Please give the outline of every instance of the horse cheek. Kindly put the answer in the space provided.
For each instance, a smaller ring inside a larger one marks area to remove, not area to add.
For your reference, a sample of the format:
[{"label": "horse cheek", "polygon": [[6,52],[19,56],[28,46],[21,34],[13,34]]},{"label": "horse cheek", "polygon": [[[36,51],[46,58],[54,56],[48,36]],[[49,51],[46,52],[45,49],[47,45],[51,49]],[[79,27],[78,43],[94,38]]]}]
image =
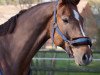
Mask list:
[{"label": "horse cheek", "polygon": [[59,34],[55,33],[54,36],[54,42],[55,46],[61,46],[63,44],[63,40],[61,36]]}]

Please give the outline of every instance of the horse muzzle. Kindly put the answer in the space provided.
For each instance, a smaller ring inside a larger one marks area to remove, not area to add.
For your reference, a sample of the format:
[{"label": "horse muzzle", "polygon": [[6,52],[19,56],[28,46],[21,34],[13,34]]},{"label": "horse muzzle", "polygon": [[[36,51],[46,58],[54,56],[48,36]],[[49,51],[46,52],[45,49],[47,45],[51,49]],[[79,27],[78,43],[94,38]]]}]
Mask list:
[{"label": "horse muzzle", "polygon": [[[75,49],[78,50],[79,52],[78,52],[79,54],[78,55],[77,54],[76,55],[74,55],[74,57],[77,64],[81,66],[88,65],[92,61],[92,55],[91,52],[87,51],[88,48],[82,47],[83,50],[82,51],[85,49],[86,49],[86,52],[80,52],[80,50],[77,49],[77,46],[83,46],[83,45],[87,45],[90,46],[90,50],[92,45],[91,39],[89,37],[79,37],[79,38],[74,38],[72,41],[70,41],[70,43],[71,45],[76,47]],[[80,54],[80,56],[79,55]],[[80,48],[81,48],[81,47]],[[80,52],[80,53],[79,53]]]}]

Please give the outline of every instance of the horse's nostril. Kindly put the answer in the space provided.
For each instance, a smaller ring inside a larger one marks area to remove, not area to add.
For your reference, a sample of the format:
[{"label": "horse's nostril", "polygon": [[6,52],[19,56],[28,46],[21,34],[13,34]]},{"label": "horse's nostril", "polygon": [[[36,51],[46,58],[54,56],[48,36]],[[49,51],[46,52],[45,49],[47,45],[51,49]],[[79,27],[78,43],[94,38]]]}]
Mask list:
[{"label": "horse's nostril", "polygon": [[83,61],[87,61],[89,59],[88,55],[84,54],[83,58],[82,59]]},{"label": "horse's nostril", "polygon": [[83,58],[82,59],[85,65],[86,63],[86,65],[89,64],[92,60],[92,59],[91,55],[84,54]]},{"label": "horse's nostril", "polygon": [[84,64],[86,65],[90,63],[92,61],[89,60],[90,56],[86,54],[85,53],[82,59]]}]

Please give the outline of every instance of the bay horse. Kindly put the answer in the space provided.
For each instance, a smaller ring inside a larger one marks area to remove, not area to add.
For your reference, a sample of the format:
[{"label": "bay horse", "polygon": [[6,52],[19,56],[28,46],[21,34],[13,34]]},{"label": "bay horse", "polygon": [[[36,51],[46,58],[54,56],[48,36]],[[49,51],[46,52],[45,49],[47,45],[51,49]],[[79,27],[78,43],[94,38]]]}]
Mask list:
[{"label": "bay horse", "polygon": [[31,60],[41,47],[47,40],[51,38],[55,45],[58,46],[62,47],[65,51],[66,52],[68,52],[68,54],[74,57],[76,64],[81,65],[88,65],[92,60],[91,42],[90,38],[85,35],[83,27],[83,19],[81,15],[79,13],[77,8],[77,4],[81,1],[79,0],[58,0],[60,1],[56,1],[39,4],[28,9],[20,11],[19,13],[12,17],[6,22],[0,26],[0,75],[28,75],[29,68]]}]

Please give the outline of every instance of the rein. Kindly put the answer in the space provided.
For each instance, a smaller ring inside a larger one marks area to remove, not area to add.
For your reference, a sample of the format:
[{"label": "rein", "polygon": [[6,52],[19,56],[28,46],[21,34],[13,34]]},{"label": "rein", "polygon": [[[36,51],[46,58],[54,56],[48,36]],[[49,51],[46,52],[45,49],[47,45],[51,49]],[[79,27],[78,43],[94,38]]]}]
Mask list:
[{"label": "rein", "polygon": [[[55,31],[61,36],[64,41],[65,42],[66,42],[71,46],[76,46],[85,45],[89,45],[91,48],[92,44],[91,39],[88,37],[83,36],[85,37],[72,38],[74,39],[72,40],[70,40],[66,37],[65,36],[60,30],[57,23],[57,17],[56,16],[57,12],[57,8],[58,2],[60,0],[56,0],[56,3],[54,9],[54,15],[53,13],[54,18],[54,22],[52,26],[53,27],[51,33],[51,38],[54,44],[54,35]],[[69,51],[68,50],[68,52],[69,52]]]}]

